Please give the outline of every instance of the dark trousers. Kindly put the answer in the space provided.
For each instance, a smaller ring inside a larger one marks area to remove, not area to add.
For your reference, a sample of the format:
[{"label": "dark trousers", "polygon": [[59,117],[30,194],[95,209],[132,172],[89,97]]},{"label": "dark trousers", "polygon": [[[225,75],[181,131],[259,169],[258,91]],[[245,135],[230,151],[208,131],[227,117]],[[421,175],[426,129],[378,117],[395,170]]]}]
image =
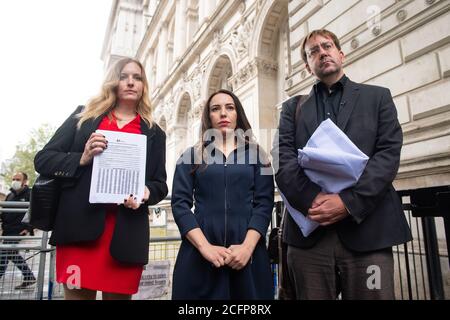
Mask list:
[{"label": "dark trousers", "polygon": [[[22,273],[24,277],[24,281],[34,280],[35,278],[31,270],[27,264],[24,258],[19,254],[18,250],[0,250],[0,279],[4,275],[8,265],[8,261],[12,261],[15,265]],[[20,241],[15,241],[9,240],[11,241],[4,241],[3,244],[16,244]]]},{"label": "dark trousers", "polygon": [[305,249],[288,246],[287,255],[287,272],[293,296],[290,298],[304,300],[331,300],[337,299],[340,293],[343,300],[395,300],[394,285],[394,266],[392,248],[366,253],[360,253],[352,251],[344,247],[334,229],[329,229],[323,237],[313,248]]}]

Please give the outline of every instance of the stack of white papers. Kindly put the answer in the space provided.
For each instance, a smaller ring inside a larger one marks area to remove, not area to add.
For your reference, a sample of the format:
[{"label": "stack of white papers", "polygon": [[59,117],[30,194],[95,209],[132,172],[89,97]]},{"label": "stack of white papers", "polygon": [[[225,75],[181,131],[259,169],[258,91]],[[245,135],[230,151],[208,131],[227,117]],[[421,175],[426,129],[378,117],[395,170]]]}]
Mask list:
[{"label": "stack of white papers", "polygon": [[140,202],[144,195],[145,183],[146,153],[146,146],[147,140],[145,135],[120,132],[103,130],[97,130],[96,132],[104,135],[108,141],[108,148],[98,155],[94,157],[89,200],[90,203],[121,203],[132,194]]},{"label": "stack of white papers", "polygon": [[[298,162],[310,180],[320,186],[323,193],[337,193],[356,184],[364,170],[369,158],[360,150],[352,142],[329,118],[321,123],[309,140],[304,148],[298,150]],[[299,227],[303,235],[306,237],[320,225],[313,221],[291,206],[288,202],[284,195],[280,193],[291,216]]]}]

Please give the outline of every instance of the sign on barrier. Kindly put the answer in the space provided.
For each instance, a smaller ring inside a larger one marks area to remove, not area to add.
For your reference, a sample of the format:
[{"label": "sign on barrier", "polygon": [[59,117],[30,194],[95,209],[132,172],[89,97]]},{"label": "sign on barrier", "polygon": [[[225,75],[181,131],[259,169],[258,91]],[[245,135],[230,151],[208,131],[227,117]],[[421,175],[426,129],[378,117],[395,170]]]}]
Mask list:
[{"label": "sign on barrier", "polygon": [[151,261],[145,266],[141,278],[138,291],[134,296],[133,294],[133,300],[148,300],[162,297],[169,293],[170,275],[170,260],[164,260],[162,261]]}]

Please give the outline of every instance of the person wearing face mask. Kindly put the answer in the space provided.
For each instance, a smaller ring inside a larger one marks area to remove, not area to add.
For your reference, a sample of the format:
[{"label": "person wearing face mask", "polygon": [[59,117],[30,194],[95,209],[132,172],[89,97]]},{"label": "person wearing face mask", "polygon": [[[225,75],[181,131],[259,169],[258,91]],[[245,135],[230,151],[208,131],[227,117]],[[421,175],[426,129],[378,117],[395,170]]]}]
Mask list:
[{"label": "person wearing face mask", "polygon": [[[0,252],[0,279],[4,276],[9,261],[13,262],[18,269],[23,273],[23,283],[16,287],[16,289],[22,289],[34,284],[36,280],[32,272],[22,256],[20,256],[18,250],[5,250]],[[21,222],[25,214],[26,213],[3,212],[1,216],[2,224],[2,236],[24,236],[29,234],[33,234],[33,228],[29,225]],[[27,184],[28,177],[26,173],[22,172],[18,172],[13,175],[10,192],[4,201],[27,202],[30,200],[30,189]],[[5,240],[2,244],[16,244],[20,242],[17,240]]]}]

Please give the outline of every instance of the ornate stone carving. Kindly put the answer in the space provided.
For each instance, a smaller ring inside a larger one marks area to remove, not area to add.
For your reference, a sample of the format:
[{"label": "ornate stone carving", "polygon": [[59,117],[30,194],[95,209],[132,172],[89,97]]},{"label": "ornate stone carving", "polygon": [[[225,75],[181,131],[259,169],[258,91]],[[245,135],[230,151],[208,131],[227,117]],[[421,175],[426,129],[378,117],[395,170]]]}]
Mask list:
[{"label": "ornate stone carving", "polygon": [[201,76],[200,74],[196,77],[198,78],[195,78],[193,83],[194,97],[195,100],[199,99],[201,96]]},{"label": "ornate stone carving", "polygon": [[218,53],[220,50],[221,46],[222,30],[216,30],[213,35],[212,47],[215,53]]},{"label": "ornate stone carving", "polygon": [[373,32],[371,33],[375,36],[378,36],[381,32],[381,26],[377,25],[373,27],[371,31]]},{"label": "ornate stone carving", "polygon": [[272,77],[276,76],[276,75],[278,71],[278,65],[276,62],[268,61],[261,59],[257,59],[256,62],[258,70],[258,73],[266,76],[270,76]]},{"label": "ornate stone carving", "polygon": [[303,70],[300,75],[302,79],[305,79],[307,76],[307,72],[304,70]]},{"label": "ornate stone carving", "polygon": [[173,100],[170,100],[166,102],[163,107],[163,114],[165,115],[167,123],[171,123],[173,119],[174,115],[174,104]]},{"label": "ornate stone carving", "polygon": [[398,21],[401,22],[405,20],[407,16],[407,11],[403,9],[402,9],[398,11],[396,16],[397,16]]},{"label": "ornate stone carving", "polygon": [[184,90],[188,87],[192,88],[191,89],[192,96],[193,102],[197,101],[201,96],[203,82],[202,84],[204,74],[206,70],[206,66],[204,65],[199,65],[200,61],[200,56],[198,56],[195,63],[198,65],[194,68],[194,69],[191,74],[187,74],[187,72],[186,71],[183,75],[184,87],[183,85]]},{"label": "ornate stone carving", "polygon": [[196,120],[201,118],[201,115],[203,108],[205,102],[204,101],[200,101],[202,102],[196,104],[188,113],[188,123],[191,124]]},{"label": "ornate stone carving", "polygon": [[187,72],[185,71],[182,76],[183,80],[185,83],[189,82],[189,77]]},{"label": "ornate stone carving", "polygon": [[287,84],[288,88],[292,87],[293,83],[293,80],[292,79],[288,79],[287,82]]},{"label": "ornate stone carving", "polygon": [[257,75],[257,68],[256,63],[252,62],[243,67],[239,72],[238,72],[233,75],[230,79],[231,84],[233,88],[237,88],[251,79]]},{"label": "ornate stone carving", "polygon": [[198,100],[201,96],[202,80],[202,73],[199,66],[194,71],[190,78],[191,85],[192,87],[194,98],[194,100]]},{"label": "ornate stone carving", "polygon": [[263,0],[256,0],[256,15],[258,15],[262,8],[263,4]]},{"label": "ornate stone carving", "polygon": [[244,84],[258,75],[262,75],[270,77],[276,76],[278,69],[278,65],[276,62],[268,61],[258,58],[250,62],[238,72],[231,77],[229,81],[233,88],[237,88]]},{"label": "ornate stone carving", "polygon": [[230,43],[235,51],[235,52],[238,57],[242,57],[244,55],[248,52],[249,42],[251,36],[251,32],[254,24],[254,20],[248,20],[244,18],[236,29],[232,33]]},{"label": "ornate stone carving", "polygon": [[239,5],[239,12],[242,14],[244,14],[246,9],[246,5],[245,0],[242,0],[240,4]]},{"label": "ornate stone carving", "polygon": [[358,48],[359,47],[359,43],[358,39],[354,38],[351,42],[351,48],[354,49]]}]

